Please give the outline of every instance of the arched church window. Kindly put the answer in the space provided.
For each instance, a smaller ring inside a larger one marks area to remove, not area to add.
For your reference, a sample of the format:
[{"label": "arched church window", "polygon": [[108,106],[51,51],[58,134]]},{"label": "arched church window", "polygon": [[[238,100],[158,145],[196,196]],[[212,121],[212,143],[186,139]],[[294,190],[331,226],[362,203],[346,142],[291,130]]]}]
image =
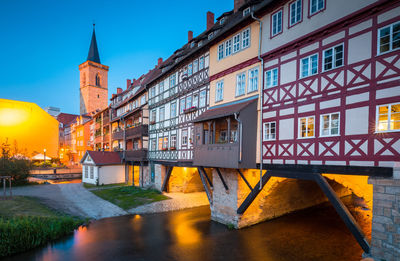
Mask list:
[{"label": "arched church window", "polygon": [[100,77],[98,73],[96,76],[96,86],[100,86],[101,85],[100,82]]},{"label": "arched church window", "polygon": [[84,72],[81,77],[82,77],[81,82],[82,80],[82,85],[86,85],[86,75]]}]

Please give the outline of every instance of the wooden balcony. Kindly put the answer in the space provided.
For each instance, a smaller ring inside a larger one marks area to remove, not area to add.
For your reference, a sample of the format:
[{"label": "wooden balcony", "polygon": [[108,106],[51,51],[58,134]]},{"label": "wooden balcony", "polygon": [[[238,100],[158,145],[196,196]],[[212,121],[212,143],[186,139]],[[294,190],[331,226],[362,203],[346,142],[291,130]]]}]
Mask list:
[{"label": "wooden balcony", "polygon": [[193,165],[200,166],[212,167],[231,168],[240,168],[239,157],[239,144],[237,141],[236,143],[210,144],[198,145],[194,147],[194,154]]},{"label": "wooden balcony", "polygon": [[124,131],[122,130],[118,130],[120,131],[113,132],[112,135],[112,140],[120,140],[124,139]]},{"label": "wooden balcony", "polygon": [[143,161],[147,161],[147,149],[139,149],[135,150],[130,150],[124,151],[124,160],[127,161],[134,161],[138,162]]},{"label": "wooden balcony", "polygon": [[127,129],[126,130],[126,139],[136,138],[137,137],[144,136],[148,136],[148,126],[147,124],[143,124],[141,125]]}]

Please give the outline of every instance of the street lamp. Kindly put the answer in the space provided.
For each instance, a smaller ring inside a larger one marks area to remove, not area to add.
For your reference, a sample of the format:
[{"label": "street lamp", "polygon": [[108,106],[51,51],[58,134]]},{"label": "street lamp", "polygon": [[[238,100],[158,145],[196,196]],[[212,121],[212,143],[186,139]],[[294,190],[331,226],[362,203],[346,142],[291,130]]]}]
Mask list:
[{"label": "street lamp", "polygon": [[42,150],[44,151],[44,164],[46,161],[46,149]]}]

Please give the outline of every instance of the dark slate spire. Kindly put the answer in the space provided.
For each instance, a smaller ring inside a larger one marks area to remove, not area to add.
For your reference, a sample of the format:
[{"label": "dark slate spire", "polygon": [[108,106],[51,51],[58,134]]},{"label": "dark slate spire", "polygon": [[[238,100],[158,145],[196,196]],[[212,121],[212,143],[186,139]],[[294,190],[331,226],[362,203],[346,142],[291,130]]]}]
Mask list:
[{"label": "dark slate spire", "polygon": [[101,64],[100,59],[98,51],[96,39],[95,32],[95,24],[93,24],[93,32],[90,47],[87,59],[88,60]]}]

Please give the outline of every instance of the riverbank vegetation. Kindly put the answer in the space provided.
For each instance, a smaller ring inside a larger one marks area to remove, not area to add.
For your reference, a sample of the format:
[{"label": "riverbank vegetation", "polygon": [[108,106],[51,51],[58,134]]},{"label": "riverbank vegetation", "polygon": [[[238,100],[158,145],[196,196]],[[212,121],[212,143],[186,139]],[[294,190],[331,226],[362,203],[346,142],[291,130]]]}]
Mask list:
[{"label": "riverbank vegetation", "polygon": [[71,233],[81,225],[87,221],[83,219],[69,216],[51,209],[42,204],[34,198],[28,197],[16,196],[11,199],[5,200],[0,200],[0,257],[2,257],[25,251],[45,244],[51,241]]},{"label": "riverbank vegetation", "polygon": [[138,187],[128,186],[122,186],[124,187],[104,188],[106,189],[89,190],[94,194],[120,207],[125,210],[126,210],[142,205],[158,201],[164,200],[169,198],[158,191],[154,189],[143,189]]}]

